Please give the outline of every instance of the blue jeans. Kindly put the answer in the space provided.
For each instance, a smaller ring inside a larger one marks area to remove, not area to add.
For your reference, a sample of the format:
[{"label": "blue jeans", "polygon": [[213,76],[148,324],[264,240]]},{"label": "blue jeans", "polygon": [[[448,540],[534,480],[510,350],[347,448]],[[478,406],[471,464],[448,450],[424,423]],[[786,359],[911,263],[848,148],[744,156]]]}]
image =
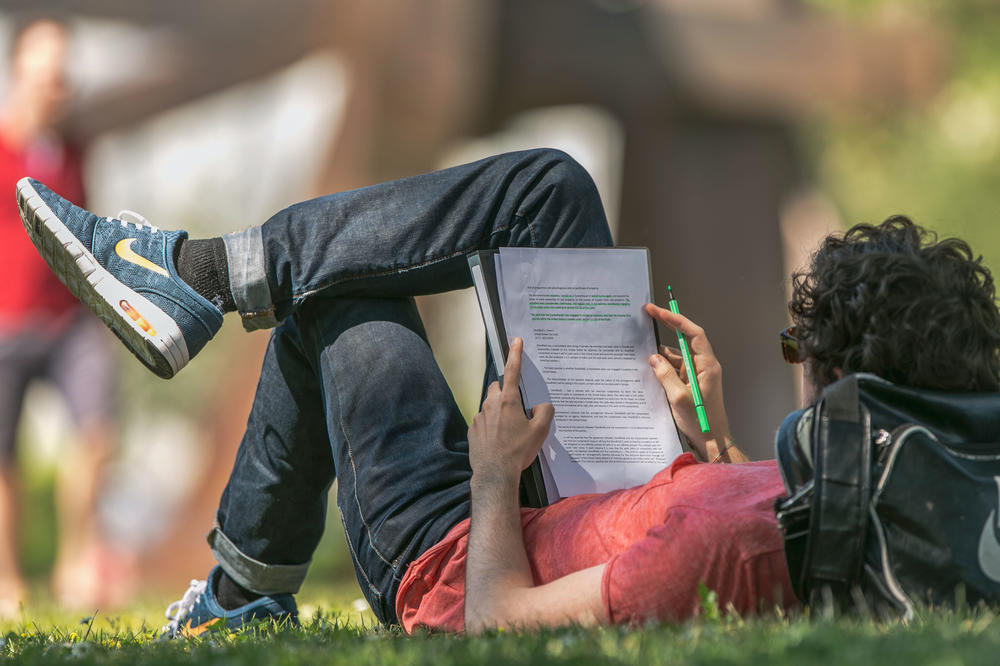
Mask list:
[{"label": "blue jeans", "polygon": [[[263,225],[225,237],[234,297],[247,329],[279,324],[271,335],[250,417],[209,541],[222,568],[239,584],[261,594],[297,593],[323,531],[329,487],[338,478],[337,503],[360,586],[376,616],[385,624],[397,623],[394,596],[408,565],[469,514],[469,468],[466,424],[432,355],[412,296],[459,289],[471,285],[465,256],[469,251],[504,246],[571,247],[609,246],[612,242],[601,203],[590,176],[566,154],[551,150],[535,150],[497,156],[463,166],[308,201],[279,212]],[[485,383],[493,379],[489,363]]]}]

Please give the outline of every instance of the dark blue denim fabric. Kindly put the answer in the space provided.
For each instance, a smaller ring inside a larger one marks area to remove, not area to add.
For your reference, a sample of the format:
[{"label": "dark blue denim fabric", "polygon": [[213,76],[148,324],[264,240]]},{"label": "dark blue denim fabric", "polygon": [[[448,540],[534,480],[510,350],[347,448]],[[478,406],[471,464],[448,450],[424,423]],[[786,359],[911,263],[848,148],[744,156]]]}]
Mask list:
[{"label": "dark blue denim fabric", "polygon": [[296,591],[323,530],[327,492],[334,478],[339,479],[337,503],[361,587],[380,622],[396,623],[395,593],[409,563],[469,514],[467,427],[430,351],[412,296],[458,289],[471,284],[464,255],[471,250],[503,246],[588,247],[611,245],[605,215],[591,178],[577,163],[559,151],[537,150],[497,156],[468,165],[305,202],[282,211],[262,226],[266,275],[275,312],[284,321],[272,334],[244,439],[219,507],[214,549],[224,568],[240,583],[263,592]]}]

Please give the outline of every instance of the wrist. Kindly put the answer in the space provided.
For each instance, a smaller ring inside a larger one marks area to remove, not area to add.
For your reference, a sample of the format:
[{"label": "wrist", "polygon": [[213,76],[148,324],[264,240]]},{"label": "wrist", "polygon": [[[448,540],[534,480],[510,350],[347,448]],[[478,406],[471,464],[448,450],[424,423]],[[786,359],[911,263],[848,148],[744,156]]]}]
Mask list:
[{"label": "wrist", "polygon": [[711,462],[716,463],[745,462],[745,457],[738,449],[734,441],[729,441],[719,452]]},{"label": "wrist", "polygon": [[724,455],[727,450],[735,446],[735,442],[728,433],[711,439],[705,440],[703,447],[704,457],[704,462],[714,462],[718,460],[720,456]]},{"label": "wrist", "polygon": [[474,470],[470,480],[470,487],[473,489],[506,489],[511,488],[518,489],[521,474],[502,469],[489,469],[487,470]]}]

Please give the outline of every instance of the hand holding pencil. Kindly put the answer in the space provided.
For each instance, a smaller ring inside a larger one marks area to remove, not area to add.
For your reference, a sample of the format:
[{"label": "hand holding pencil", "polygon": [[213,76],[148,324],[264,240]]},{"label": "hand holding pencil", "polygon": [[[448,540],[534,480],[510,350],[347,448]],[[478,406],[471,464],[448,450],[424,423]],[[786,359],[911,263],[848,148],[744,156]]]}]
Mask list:
[{"label": "hand holding pencil", "polygon": [[[723,398],[722,381],[722,368],[703,329],[682,315],[648,303],[645,309],[650,316],[685,337],[700,396],[703,420],[699,418],[698,410],[681,348],[662,346],[659,353],[651,356],[649,362],[664,391],[679,429],[687,438],[697,453],[705,460],[712,461],[724,454],[732,442]],[[703,425],[708,425],[707,431],[703,430]]]}]

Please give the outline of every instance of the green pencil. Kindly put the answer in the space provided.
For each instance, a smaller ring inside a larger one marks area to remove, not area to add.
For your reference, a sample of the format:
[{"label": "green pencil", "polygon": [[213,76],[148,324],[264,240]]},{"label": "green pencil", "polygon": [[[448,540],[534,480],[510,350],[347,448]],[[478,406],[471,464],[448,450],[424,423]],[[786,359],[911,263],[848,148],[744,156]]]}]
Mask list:
[{"label": "green pencil", "polygon": [[[676,332],[684,363],[688,377],[699,425],[702,433],[706,433],[710,430],[706,412],[697,380],[696,373],[687,342],[680,330],[677,328]],[[669,284],[667,288],[669,301],[668,306],[671,312],[675,314],[680,314],[678,304]]]}]

